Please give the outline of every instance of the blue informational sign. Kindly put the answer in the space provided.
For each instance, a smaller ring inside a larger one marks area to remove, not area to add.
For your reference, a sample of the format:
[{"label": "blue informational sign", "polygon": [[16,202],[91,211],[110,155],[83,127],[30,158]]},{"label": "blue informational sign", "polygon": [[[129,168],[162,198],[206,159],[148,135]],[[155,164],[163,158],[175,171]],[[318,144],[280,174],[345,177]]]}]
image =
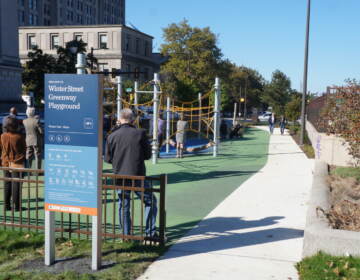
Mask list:
[{"label": "blue informational sign", "polygon": [[100,77],[96,75],[54,74],[45,75],[45,210],[84,214],[96,216],[99,200],[99,178],[102,167],[101,154],[102,142],[102,118]]}]

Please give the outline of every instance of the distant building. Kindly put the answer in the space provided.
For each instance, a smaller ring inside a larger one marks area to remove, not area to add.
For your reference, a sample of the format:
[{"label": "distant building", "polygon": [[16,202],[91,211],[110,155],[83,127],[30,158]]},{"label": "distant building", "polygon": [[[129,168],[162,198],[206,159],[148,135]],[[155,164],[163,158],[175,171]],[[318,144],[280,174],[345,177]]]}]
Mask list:
[{"label": "distant building", "polygon": [[0,3],[0,93],[0,112],[8,111],[9,107],[18,103],[23,105],[21,98],[21,69],[19,61],[18,40],[18,34],[17,30],[18,24],[16,14],[17,5],[16,1],[10,0],[1,0]]},{"label": "distant building", "polygon": [[56,48],[59,46],[65,46],[66,42],[73,40],[83,40],[87,44],[87,51],[90,52],[92,47],[94,56],[98,59],[98,71],[105,71],[114,68],[121,69],[128,72],[138,70],[145,73],[140,76],[142,80],[147,80],[153,78],[153,73],[159,71],[161,60],[161,55],[152,53],[152,45],[153,37],[139,31],[123,25],[80,25],[78,26],[54,26],[22,27],[19,28],[19,49],[21,64],[25,63],[28,59],[27,55],[33,46],[37,46],[48,54],[56,55]]},{"label": "distant building", "polygon": [[10,2],[18,2],[18,20],[20,26],[44,26],[67,25],[78,25],[101,24],[125,24],[125,0],[13,0]]}]

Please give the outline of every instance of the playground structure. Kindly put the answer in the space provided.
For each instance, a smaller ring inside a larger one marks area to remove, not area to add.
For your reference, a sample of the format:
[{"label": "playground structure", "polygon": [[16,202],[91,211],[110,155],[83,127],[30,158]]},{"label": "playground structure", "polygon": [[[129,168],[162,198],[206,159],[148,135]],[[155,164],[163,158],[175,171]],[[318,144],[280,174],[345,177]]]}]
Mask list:
[{"label": "playground structure", "polygon": [[[157,136],[158,134],[158,121],[160,117],[166,121],[166,138],[164,142],[165,148],[165,153],[169,154],[170,148],[175,143],[173,139],[176,133],[176,123],[181,113],[188,124],[186,131],[192,138],[203,139],[208,139],[207,143],[212,143],[208,145],[200,141],[196,143],[206,148],[213,147],[213,156],[216,157],[218,153],[218,147],[220,139],[220,102],[221,98],[220,83],[220,79],[216,77],[215,82],[214,89],[204,94],[199,93],[197,100],[184,102],[176,99],[162,90],[158,74],[155,72],[153,80],[146,83],[151,86],[154,90],[139,90],[139,82],[135,80],[133,89],[130,95],[124,95],[122,88],[122,76],[117,76],[116,116],[119,116],[121,108],[131,108],[136,114],[136,119],[135,123],[139,127],[147,129],[152,137],[152,162],[156,165],[160,149]],[[115,103],[108,104],[111,108],[111,114],[114,115]],[[196,151],[197,148],[192,147],[188,151]],[[142,96],[142,103],[138,102]],[[146,95],[148,100],[144,96]]]}]

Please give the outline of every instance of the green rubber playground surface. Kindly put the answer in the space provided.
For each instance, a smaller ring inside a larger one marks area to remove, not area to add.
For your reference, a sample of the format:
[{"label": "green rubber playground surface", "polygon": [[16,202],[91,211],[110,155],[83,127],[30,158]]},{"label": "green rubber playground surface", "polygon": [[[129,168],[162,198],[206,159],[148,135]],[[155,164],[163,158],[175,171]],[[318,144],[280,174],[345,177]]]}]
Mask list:
[{"label": "green rubber playground surface", "polygon": [[[153,165],[151,161],[147,161],[147,176],[163,174],[168,174],[168,182],[166,190],[166,221],[168,241],[173,241],[180,237],[193,227],[222,201],[246,180],[260,170],[265,164],[267,159],[269,136],[267,132],[249,127],[243,139],[228,140],[221,143],[218,157],[214,158],[211,154],[200,154],[187,156],[183,159],[171,158],[160,159],[157,165]],[[108,198],[106,224],[108,229],[115,228],[119,233],[117,197],[114,191]],[[35,219],[36,211],[36,203],[34,199],[29,200],[25,199],[22,204],[27,208],[23,213],[24,223],[43,225],[44,221],[44,212],[40,211],[37,219]],[[79,219],[69,220],[69,215],[65,214],[64,222],[74,224],[81,221],[81,228],[89,230],[89,225],[85,216],[81,215]],[[39,209],[43,209],[43,188],[39,188]],[[23,193],[32,192],[30,197],[35,198],[35,189],[29,189],[23,184]],[[0,220],[4,221],[3,203],[0,203]],[[15,212],[14,221],[19,222],[19,212]],[[109,172],[110,165],[104,163],[104,171]],[[0,191],[0,200],[3,201],[3,191]],[[60,218],[57,212],[57,223],[59,224]],[[7,217],[7,221],[11,221],[11,217]],[[136,210],[142,209],[138,206]],[[140,205],[138,200],[136,205]],[[115,227],[111,226],[115,223]]]},{"label": "green rubber playground surface", "polygon": [[243,139],[233,141],[229,140],[221,143],[220,150],[220,154],[216,159],[211,155],[204,154],[189,156],[182,159],[172,158],[160,159],[158,165],[153,165],[149,160],[147,163],[147,175],[157,175],[163,173],[168,174],[168,183],[166,191],[167,227],[167,236],[170,241],[178,238],[194,226],[246,180],[260,170],[265,164],[267,160],[269,137],[267,132],[249,127]]}]

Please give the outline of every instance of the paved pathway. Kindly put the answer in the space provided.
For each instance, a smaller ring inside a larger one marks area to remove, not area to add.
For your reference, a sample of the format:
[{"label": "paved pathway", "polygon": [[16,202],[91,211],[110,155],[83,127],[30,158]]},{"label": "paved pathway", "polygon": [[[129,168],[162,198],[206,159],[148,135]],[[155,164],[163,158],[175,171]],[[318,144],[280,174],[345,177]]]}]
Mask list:
[{"label": "paved pathway", "polygon": [[297,273],[294,264],[301,259],[304,225],[305,227],[306,205],[312,181],[312,175],[313,161],[306,158],[289,135],[280,135],[276,129],[270,139],[268,163],[260,171],[245,182],[221,203],[193,229],[171,247],[167,253],[151,265],[147,271],[138,279],[174,280],[227,279],[255,280],[268,279],[297,279]]}]

